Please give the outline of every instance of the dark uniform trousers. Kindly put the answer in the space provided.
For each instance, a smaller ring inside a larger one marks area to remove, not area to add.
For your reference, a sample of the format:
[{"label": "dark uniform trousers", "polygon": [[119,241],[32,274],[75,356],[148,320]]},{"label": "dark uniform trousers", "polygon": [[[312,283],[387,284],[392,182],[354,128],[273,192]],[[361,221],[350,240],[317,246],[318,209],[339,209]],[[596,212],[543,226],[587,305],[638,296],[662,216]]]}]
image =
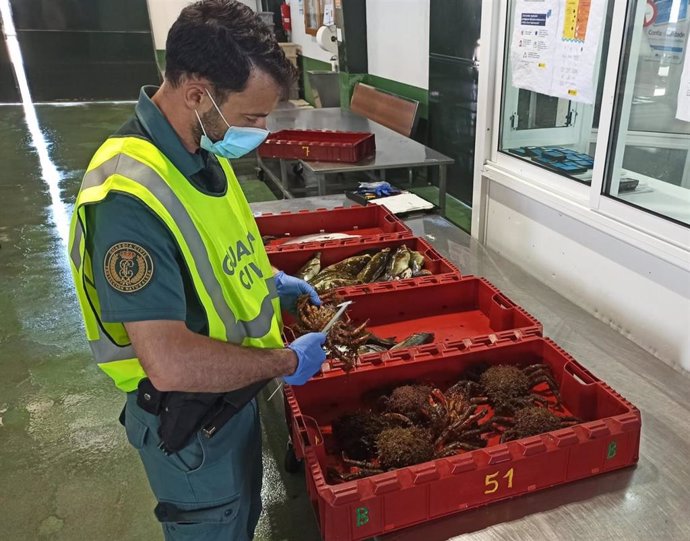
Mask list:
[{"label": "dark uniform trousers", "polygon": [[125,425],[128,441],[138,451],[145,468],[151,488],[157,500],[156,515],[162,524],[166,541],[243,541],[252,539],[261,511],[262,460],[260,423],[257,403],[255,398],[237,414],[210,440],[198,432],[192,442],[179,452],[166,455],[159,448],[160,441],[158,434],[159,418],[144,411],[136,404],[136,392],[128,393],[125,411]]}]

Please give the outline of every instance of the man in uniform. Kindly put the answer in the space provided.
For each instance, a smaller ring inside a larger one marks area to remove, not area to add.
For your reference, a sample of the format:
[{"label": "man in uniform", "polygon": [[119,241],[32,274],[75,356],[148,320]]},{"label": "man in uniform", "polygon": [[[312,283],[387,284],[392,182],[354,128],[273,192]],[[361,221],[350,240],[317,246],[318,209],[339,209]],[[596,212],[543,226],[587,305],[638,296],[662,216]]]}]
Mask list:
[{"label": "man in uniform", "polygon": [[[158,504],[155,510],[167,540],[251,540],[261,509],[261,436],[256,398],[240,400],[240,408],[209,438],[194,424],[208,397],[221,414],[235,394],[277,376],[296,386],[304,383],[319,370],[324,359],[322,332],[304,335],[285,349],[281,337],[281,309],[292,309],[299,295],[308,294],[316,305],[321,301],[307,283],[272,269],[251,212],[228,160],[250,152],[266,139],[266,118],[296,74],[267,27],[243,4],[230,0],[204,0],[185,7],[171,29],[166,42],[166,71],[162,87],[143,86],[133,117],[99,148],[88,167],[76,202],[71,231],[70,252],[73,274],[91,349],[98,364],[128,396],[122,418],[130,444],[138,450]],[[179,446],[171,443],[180,433],[178,420],[194,428]],[[175,428],[166,435],[169,423]]]}]

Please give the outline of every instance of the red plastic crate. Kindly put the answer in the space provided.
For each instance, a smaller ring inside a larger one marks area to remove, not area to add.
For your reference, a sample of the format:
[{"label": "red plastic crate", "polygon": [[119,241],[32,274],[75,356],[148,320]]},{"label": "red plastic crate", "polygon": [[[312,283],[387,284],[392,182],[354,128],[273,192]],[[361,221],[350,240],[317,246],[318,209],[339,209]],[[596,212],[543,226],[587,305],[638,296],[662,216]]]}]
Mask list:
[{"label": "red plastic crate", "polygon": [[[295,212],[267,213],[255,217],[261,236],[273,236],[275,239],[268,242],[265,249],[270,252],[280,247],[280,251],[329,246],[340,246],[351,243],[355,244],[365,240],[379,240],[408,238],[413,236],[411,230],[385,207],[377,205],[338,207],[331,209],[303,210]],[[300,237],[327,233],[341,233],[359,236],[352,238],[331,241],[285,244]]]},{"label": "red plastic crate", "polygon": [[[368,321],[367,329],[382,338],[394,337],[399,341],[416,332],[431,332],[435,333],[434,342],[415,348],[421,354],[433,356],[447,347],[455,347],[470,339],[478,339],[488,344],[502,338],[532,334],[541,335],[542,325],[523,309],[511,301],[486,279],[471,276],[447,275],[441,276],[430,276],[411,280],[377,283],[340,289],[339,294],[345,299],[354,301],[347,310],[348,315],[355,325]],[[397,360],[409,355],[409,349],[400,349],[393,352],[375,353],[360,356],[360,364],[381,364],[393,359]],[[287,325],[294,324],[294,317],[284,312],[284,320]],[[340,362],[331,360],[329,365],[339,373],[341,368]],[[285,333],[289,342],[293,338],[287,328]],[[329,371],[318,377],[332,377]]]},{"label": "red plastic crate", "polygon": [[[536,336],[512,341],[500,341],[492,345],[474,343],[442,352],[430,361],[427,357],[390,364],[384,367],[370,365],[336,378],[315,378],[302,387],[285,387],[286,406],[291,414],[293,439],[304,451],[307,487],[323,538],[327,541],[352,541],[379,535],[433,519],[632,465],[638,461],[641,424],[639,411],[550,340]],[[580,424],[540,435],[490,446],[480,449],[340,484],[328,484],[325,469],[331,459],[325,452],[330,443],[330,423],[339,415],[367,405],[370,391],[414,381],[446,385],[457,380],[466,369],[479,363],[496,364],[549,364],[559,387],[565,410],[582,419]]]},{"label": "red plastic crate", "polygon": [[[432,272],[432,276],[440,277],[446,275],[460,275],[460,271],[441,256],[432,246],[422,239],[415,237],[403,240],[374,241],[364,238],[358,243],[350,243],[344,246],[310,249],[283,251],[277,250],[269,253],[269,259],[274,267],[293,275],[317,253],[321,253],[322,268],[359,254],[367,250],[380,250],[389,247],[392,254],[399,246],[405,245],[411,250],[420,252],[425,258],[424,268]],[[416,283],[424,277],[413,278],[400,282],[407,283]]]},{"label": "red plastic crate", "polygon": [[258,152],[261,157],[311,161],[356,163],[374,154],[375,150],[375,137],[373,133],[318,130],[282,130],[271,134],[259,148]]}]

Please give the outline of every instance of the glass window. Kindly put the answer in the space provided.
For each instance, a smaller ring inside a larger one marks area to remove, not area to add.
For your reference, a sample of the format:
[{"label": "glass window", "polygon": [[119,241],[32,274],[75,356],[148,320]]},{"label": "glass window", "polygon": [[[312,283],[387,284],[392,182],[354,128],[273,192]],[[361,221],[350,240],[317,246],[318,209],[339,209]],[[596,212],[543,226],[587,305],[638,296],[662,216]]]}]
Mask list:
[{"label": "glass window", "polygon": [[[536,58],[544,42],[531,36],[532,31],[527,29],[534,28],[534,36],[541,38],[540,32],[549,33],[550,42],[578,48],[577,54],[584,50],[576,39],[565,39],[568,31],[566,8],[552,16],[552,2],[537,0],[528,4],[510,0],[508,7],[503,98],[499,150],[585,184],[591,184],[596,137],[605,69],[605,52],[608,47],[612,1],[605,3],[606,14],[599,34],[584,26],[572,27],[578,38],[586,36],[588,32],[598,38],[594,43],[597,49],[593,72],[594,90],[593,103],[589,104],[522,88],[526,84],[518,82],[520,88],[514,85],[513,61],[533,55],[535,65],[542,66],[542,60]],[[518,4],[529,7],[529,16],[535,22],[533,27],[520,24],[525,20],[524,13],[517,13]],[[581,2],[583,13],[576,13],[580,20],[587,20],[590,2]],[[564,68],[565,62],[559,69],[553,68],[554,78]],[[519,16],[517,36],[515,32],[515,18]],[[570,49],[563,48],[563,54],[572,54]],[[523,75],[522,80],[529,79]]]},{"label": "glass window", "polygon": [[690,225],[690,123],[676,118],[680,90],[683,85],[687,91],[688,81],[682,82],[684,64],[690,66],[690,59],[686,60],[688,45],[689,17],[688,0],[629,1],[627,32],[615,106],[615,116],[607,178],[604,189],[606,195],[684,224]]},{"label": "glass window", "polygon": [[305,23],[305,33],[311,35],[315,36],[319,28],[322,24],[322,0],[304,0],[303,4]]}]

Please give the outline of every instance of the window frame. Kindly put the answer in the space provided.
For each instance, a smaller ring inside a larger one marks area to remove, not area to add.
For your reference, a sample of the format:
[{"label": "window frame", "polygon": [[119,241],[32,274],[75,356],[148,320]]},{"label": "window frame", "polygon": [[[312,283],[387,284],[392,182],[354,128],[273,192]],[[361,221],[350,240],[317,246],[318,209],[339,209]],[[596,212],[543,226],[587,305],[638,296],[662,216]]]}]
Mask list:
[{"label": "window frame", "polygon": [[323,2],[325,0],[315,0],[317,6],[316,13],[317,27],[310,27],[309,21],[311,13],[311,9],[309,4],[309,0],[304,0],[303,6],[304,14],[304,19],[305,33],[312,36],[316,36],[318,29],[323,25],[318,22],[323,22],[323,13],[324,9]]},{"label": "window frame", "polygon": [[[495,69],[490,81],[496,90],[493,97],[480,95],[480,99],[492,100],[493,119],[490,149],[485,149],[486,163],[482,172],[495,181],[595,227],[600,228],[617,238],[646,250],[681,267],[690,266],[690,228],[686,226],[619,200],[603,193],[613,153],[610,143],[616,114],[616,95],[619,79],[623,74],[623,41],[628,28],[629,10],[635,7],[636,0],[614,1],[609,44],[601,53],[607,57],[598,130],[593,130],[596,140],[592,180],[589,186],[500,151],[500,136],[503,120],[503,106],[505,62],[510,61],[506,54],[506,49],[512,38],[506,33],[509,2],[504,2],[492,13],[499,21],[492,29],[493,38],[488,41],[488,47],[495,47],[494,51],[484,50],[484,58],[493,58]],[[645,9],[645,1],[637,2],[637,10]],[[479,189],[486,191],[480,184]]]}]

